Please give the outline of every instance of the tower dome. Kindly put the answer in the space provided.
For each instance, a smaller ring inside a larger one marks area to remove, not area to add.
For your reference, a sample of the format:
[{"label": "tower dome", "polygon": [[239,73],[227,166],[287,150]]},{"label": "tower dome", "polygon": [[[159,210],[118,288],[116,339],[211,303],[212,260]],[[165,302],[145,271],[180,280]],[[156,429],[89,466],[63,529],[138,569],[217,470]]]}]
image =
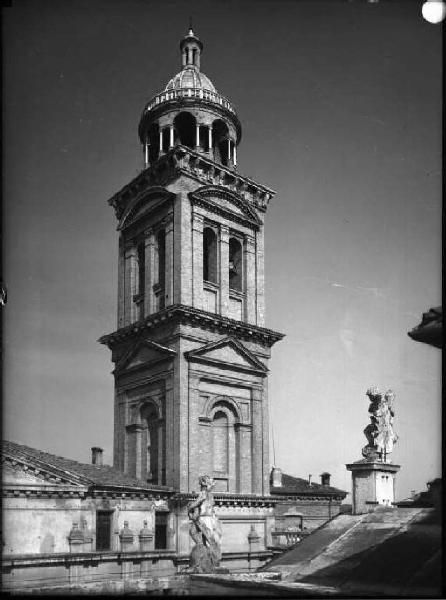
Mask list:
[{"label": "tower dome", "polygon": [[181,62],[182,70],[169,80],[164,90],[153,97],[144,108],[139,125],[139,137],[144,149],[144,161],[146,166],[153,163],[170,149],[179,144],[183,145],[231,168],[236,169],[236,148],[241,138],[241,125],[233,105],[217,91],[210,79],[202,72],[200,66],[203,44],[190,27],[188,32],[180,41]]},{"label": "tower dome", "polygon": [[189,88],[206,90],[212,92],[217,92],[216,88],[210,80],[204,73],[199,71],[196,67],[189,65],[185,67],[171,79],[166,86],[165,91]]}]

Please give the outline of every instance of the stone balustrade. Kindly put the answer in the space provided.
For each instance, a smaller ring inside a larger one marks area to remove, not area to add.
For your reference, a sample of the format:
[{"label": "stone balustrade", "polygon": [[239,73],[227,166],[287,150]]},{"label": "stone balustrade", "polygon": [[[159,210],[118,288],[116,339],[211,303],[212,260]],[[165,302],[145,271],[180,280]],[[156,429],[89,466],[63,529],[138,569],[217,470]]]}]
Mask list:
[{"label": "stone balustrade", "polygon": [[309,531],[295,530],[276,530],[271,532],[273,546],[282,547],[290,547],[302,541],[303,538],[309,535]]},{"label": "stone balustrade", "polygon": [[177,88],[179,89],[166,90],[158,94],[151,99],[144,109],[144,113],[149,112],[160,105],[164,103],[179,99],[196,99],[208,101],[221,106],[230,112],[236,114],[235,109],[229,101],[219,93],[200,88]]}]

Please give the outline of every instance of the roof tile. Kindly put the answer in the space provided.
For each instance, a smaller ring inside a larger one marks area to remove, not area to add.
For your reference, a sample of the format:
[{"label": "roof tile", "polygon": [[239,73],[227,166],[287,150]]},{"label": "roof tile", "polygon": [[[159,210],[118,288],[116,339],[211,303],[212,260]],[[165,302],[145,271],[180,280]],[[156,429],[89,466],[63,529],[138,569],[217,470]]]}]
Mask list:
[{"label": "roof tile", "polygon": [[115,487],[124,487],[138,489],[158,489],[163,490],[170,489],[165,486],[155,486],[126,474],[115,468],[108,465],[95,465],[76,461],[13,442],[2,440],[2,455],[37,463],[45,464],[51,469],[56,469],[64,472],[69,476],[79,479],[86,485]]}]

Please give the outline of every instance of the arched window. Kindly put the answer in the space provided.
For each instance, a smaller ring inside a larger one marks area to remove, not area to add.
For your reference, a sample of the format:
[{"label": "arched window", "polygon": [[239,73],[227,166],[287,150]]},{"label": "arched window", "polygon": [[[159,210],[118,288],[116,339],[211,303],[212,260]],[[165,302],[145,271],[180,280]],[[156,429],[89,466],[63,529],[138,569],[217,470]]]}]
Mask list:
[{"label": "arched window", "polygon": [[220,162],[224,165],[229,165],[228,147],[229,129],[225,122],[220,119],[218,119],[213,122],[212,129],[212,135],[214,154],[214,159],[216,162]]},{"label": "arched window", "polygon": [[225,412],[219,411],[214,414],[212,426],[213,432],[213,470],[222,474],[228,475],[229,433],[228,418]]},{"label": "arched window", "polygon": [[160,456],[160,423],[156,408],[150,404],[144,407],[141,412],[141,417],[144,429],[143,429],[141,465],[142,469],[143,477],[148,482],[156,484],[160,484],[159,460]]},{"label": "arched window", "polygon": [[204,281],[208,281],[214,283],[218,283],[217,264],[217,237],[215,231],[209,227],[205,227],[203,231],[203,277]]},{"label": "arched window", "polygon": [[157,296],[159,299],[158,305],[158,309],[161,310],[165,305],[165,230],[160,230],[157,235],[157,246],[156,244],[157,252],[157,265],[158,287]]},{"label": "arched window", "polygon": [[242,249],[241,242],[237,238],[231,237],[229,241],[229,288],[242,292],[243,290],[243,272]]},{"label": "arched window", "polygon": [[237,450],[238,445],[237,438],[239,434],[235,426],[238,420],[233,407],[229,402],[224,399],[219,399],[215,404],[212,410],[211,415],[212,462],[213,474],[216,484],[216,491],[229,492],[238,492],[240,484],[240,456]]},{"label": "arched window", "polygon": [[176,142],[186,146],[190,148],[195,148],[196,124],[196,120],[193,115],[187,112],[181,112],[175,117],[174,121],[174,125],[176,137]]}]

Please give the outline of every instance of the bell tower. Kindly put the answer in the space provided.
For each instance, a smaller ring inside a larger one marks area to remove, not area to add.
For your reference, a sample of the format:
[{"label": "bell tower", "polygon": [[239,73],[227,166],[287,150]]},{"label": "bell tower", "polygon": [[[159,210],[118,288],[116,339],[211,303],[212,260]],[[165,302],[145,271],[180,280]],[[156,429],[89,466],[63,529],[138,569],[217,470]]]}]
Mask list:
[{"label": "bell tower", "polygon": [[114,466],[147,482],[172,486],[181,493],[196,489],[198,476],[205,472],[215,479],[217,493],[269,495],[268,416],[267,377],[271,346],[284,335],[265,328],[264,289],[264,216],[274,191],[237,172],[237,148],[241,140],[241,125],[232,103],[220,94],[201,69],[203,45],[191,28],[180,42],[181,70],[144,106],[138,132],[142,146],[144,169],[108,201],[116,213],[119,237],[117,330],[99,339],[110,348],[115,367]]}]

